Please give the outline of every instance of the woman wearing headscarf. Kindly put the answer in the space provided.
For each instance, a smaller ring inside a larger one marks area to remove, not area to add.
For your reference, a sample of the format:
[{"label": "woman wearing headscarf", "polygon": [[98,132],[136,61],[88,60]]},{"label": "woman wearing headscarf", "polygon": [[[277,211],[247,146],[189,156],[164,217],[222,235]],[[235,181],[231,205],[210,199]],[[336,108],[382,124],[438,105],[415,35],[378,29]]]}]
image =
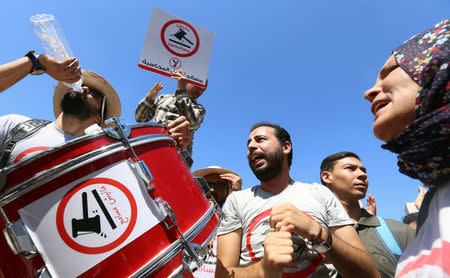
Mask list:
[{"label": "woman wearing headscarf", "polygon": [[426,196],[420,209],[416,239],[404,252],[397,267],[396,277],[450,277],[450,156],[449,152],[450,142],[450,112],[449,53],[450,35],[449,18],[413,37],[395,49],[381,70],[374,86],[365,93],[365,98],[372,103],[371,109],[374,116],[373,131],[376,137],[386,142],[382,147],[398,154],[398,164],[400,172],[415,179],[419,179],[430,189]]}]

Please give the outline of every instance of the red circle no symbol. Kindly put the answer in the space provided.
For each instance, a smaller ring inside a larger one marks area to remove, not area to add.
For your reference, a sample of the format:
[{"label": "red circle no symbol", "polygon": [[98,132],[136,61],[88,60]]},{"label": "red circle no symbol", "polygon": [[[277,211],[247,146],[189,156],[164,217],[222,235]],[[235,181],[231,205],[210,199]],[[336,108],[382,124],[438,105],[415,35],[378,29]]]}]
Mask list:
[{"label": "red circle no symbol", "polygon": [[[115,248],[125,241],[131,233],[136,223],[137,217],[137,204],[131,192],[122,184],[117,181],[107,178],[95,178],[81,182],[68,191],[61,201],[58,207],[56,217],[56,224],[58,232],[64,242],[73,249],[81,253],[88,254],[98,254],[107,252]],[[129,202],[131,209],[131,213],[129,225],[128,225],[123,234],[114,241],[106,245],[97,247],[91,247],[82,245],[74,241],[68,234],[64,225],[64,211],[69,201],[77,192],[86,187],[95,184],[106,184],[115,187],[124,193]]]},{"label": "red circle no symbol", "polygon": [[[181,57],[188,57],[194,55],[197,51],[199,47],[200,43],[200,40],[197,31],[188,23],[184,21],[180,20],[173,20],[169,21],[162,27],[160,37],[161,35],[161,40],[164,46],[168,51],[174,55]],[[184,25],[186,29],[189,29],[186,31],[192,31],[195,37],[195,45],[193,49],[194,50],[189,51],[187,50],[183,50],[188,53],[181,53],[174,50],[174,47],[171,47],[166,40],[171,40],[168,38],[166,38],[166,30],[174,24],[179,24]]]}]

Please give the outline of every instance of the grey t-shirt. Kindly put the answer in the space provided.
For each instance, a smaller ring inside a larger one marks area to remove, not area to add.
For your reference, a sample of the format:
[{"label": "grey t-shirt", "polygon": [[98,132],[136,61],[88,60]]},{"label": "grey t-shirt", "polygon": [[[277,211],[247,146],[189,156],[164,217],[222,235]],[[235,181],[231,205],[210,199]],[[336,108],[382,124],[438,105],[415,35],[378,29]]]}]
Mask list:
[{"label": "grey t-shirt", "polygon": [[[219,228],[218,235],[227,234],[237,229],[242,228],[241,250],[239,264],[246,265],[259,261],[264,255],[264,250],[263,243],[265,238],[265,234],[270,230],[269,219],[271,208],[288,202],[309,215],[315,220],[324,226],[329,227],[348,225],[354,225],[339,201],[327,187],[317,184],[310,184],[295,182],[287,187],[284,191],[275,195],[271,193],[264,191],[259,185],[245,190],[233,192],[227,199],[223,207],[225,216]],[[303,277],[331,277],[337,274],[333,266],[323,259],[323,256],[316,253],[306,250],[299,258],[294,258],[293,265],[285,268],[284,273],[294,273]],[[310,272],[311,276],[307,275]]]}]

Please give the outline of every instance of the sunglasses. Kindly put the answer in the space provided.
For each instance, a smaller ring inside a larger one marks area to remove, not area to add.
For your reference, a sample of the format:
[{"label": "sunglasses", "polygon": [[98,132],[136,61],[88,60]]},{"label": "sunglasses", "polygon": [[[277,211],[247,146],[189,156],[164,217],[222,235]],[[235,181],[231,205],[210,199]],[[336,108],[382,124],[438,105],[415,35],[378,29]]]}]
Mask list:
[{"label": "sunglasses", "polygon": [[219,191],[223,191],[228,190],[229,186],[227,182],[225,181],[218,181],[216,182],[208,181],[208,186],[209,184],[210,188],[214,188],[214,190]]},{"label": "sunglasses", "polygon": [[[103,124],[105,120],[106,108],[106,96],[105,96],[101,93],[98,91],[94,89],[89,88],[89,93],[92,97],[97,98],[102,98],[101,111],[99,111],[101,116],[101,124]],[[84,84],[83,86],[85,86]]]}]

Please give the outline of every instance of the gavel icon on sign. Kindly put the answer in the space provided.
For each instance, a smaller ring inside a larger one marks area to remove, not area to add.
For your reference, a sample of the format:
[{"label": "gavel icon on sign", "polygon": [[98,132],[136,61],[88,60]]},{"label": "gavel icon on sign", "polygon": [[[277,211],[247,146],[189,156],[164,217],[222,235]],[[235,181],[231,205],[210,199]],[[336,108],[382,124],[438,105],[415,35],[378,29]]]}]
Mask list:
[{"label": "gavel icon on sign", "polygon": [[181,41],[183,39],[190,43],[192,46],[193,44],[191,41],[184,36],[187,34],[186,31],[185,31],[181,29],[179,29],[178,32],[172,35],[175,37],[179,40]]},{"label": "gavel icon on sign", "polygon": [[83,192],[82,195],[82,200],[83,218],[81,219],[77,219],[73,218],[72,221],[72,234],[73,238],[76,238],[79,234],[79,232],[94,232],[98,234],[101,232],[100,223],[100,217],[99,215],[89,218],[88,215],[87,192]]}]

